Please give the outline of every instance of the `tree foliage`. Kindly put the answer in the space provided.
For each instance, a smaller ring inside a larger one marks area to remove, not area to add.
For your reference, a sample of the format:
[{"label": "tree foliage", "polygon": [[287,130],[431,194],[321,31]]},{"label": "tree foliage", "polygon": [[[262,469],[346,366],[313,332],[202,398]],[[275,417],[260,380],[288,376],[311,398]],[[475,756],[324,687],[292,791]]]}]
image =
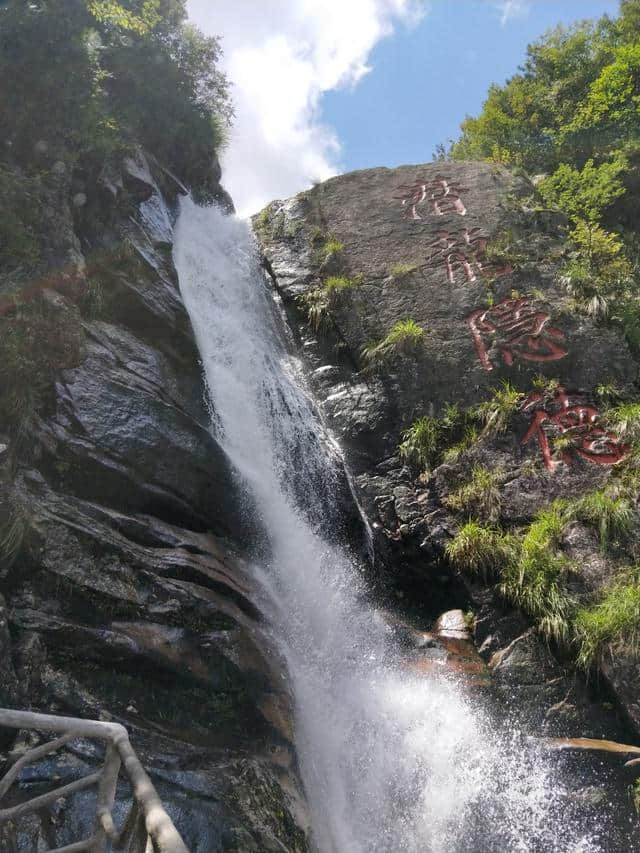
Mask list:
[{"label": "tree foliage", "polygon": [[224,126],[231,114],[227,80],[218,68],[221,51],[218,39],[205,36],[187,22],[185,0],[39,0],[11,0],[0,7],[0,75],[13,83],[0,89],[0,115],[4,145],[0,157],[27,164],[33,156],[33,146],[39,143],[64,151],[71,160],[101,159],[112,151],[140,141],[188,182],[203,174],[224,135]]},{"label": "tree foliage", "polygon": [[596,166],[593,159],[587,160],[582,169],[578,169],[567,163],[560,164],[553,174],[541,181],[538,188],[546,202],[552,207],[556,207],[568,213],[575,223],[582,221],[596,224],[600,221],[605,210],[618,198],[624,194],[625,189],[620,176],[628,169],[624,159],[619,156],[611,161]]},{"label": "tree foliage", "polygon": [[545,173],[537,188],[548,206],[567,213],[571,224],[566,245],[567,262],[561,278],[577,308],[597,318],[621,323],[632,347],[640,347],[640,256],[637,226],[639,210],[635,190],[640,179],[640,0],[621,0],[619,17],[580,22],[570,27],[557,27],[529,47],[522,69],[502,86],[492,85],[479,117],[467,117],[461,125],[462,134],[446,154],[454,159],[474,158],[520,166],[530,173]]},{"label": "tree foliage", "polygon": [[557,27],[528,47],[526,60],[518,73],[501,86],[491,86],[480,116],[466,118],[462,124],[462,135],[452,146],[450,154],[454,159],[500,159],[520,165],[532,173],[553,170],[562,162],[569,162],[579,168],[591,157],[607,154],[626,140],[637,138],[640,122],[640,0],[623,0],[618,18],[612,19],[606,16],[597,21],[584,21],[569,27]]}]

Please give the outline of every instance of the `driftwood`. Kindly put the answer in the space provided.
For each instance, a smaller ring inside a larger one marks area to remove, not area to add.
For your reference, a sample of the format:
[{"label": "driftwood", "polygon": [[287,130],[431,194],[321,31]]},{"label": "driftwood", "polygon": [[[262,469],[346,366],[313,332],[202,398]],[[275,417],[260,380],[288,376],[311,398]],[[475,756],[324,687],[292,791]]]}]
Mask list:
[{"label": "driftwood", "polygon": [[[610,754],[629,755],[636,755],[640,756],[640,747],[608,740],[588,738],[544,738],[539,741],[543,745],[553,750],[577,750],[597,752],[605,752]],[[640,757],[626,761],[624,767],[631,767],[640,764]]]},{"label": "driftwood", "polygon": [[[162,804],[152,783],[131,746],[126,729],[120,724],[0,709],[0,727],[53,732],[61,734],[58,738],[28,751],[17,761],[0,781],[0,802],[17,778],[22,768],[61,748],[72,738],[83,737],[102,741],[107,745],[103,767],[95,773],[11,807],[0,810],[0,826],[49,805],[58,799],[95,785],[97,789],[96,815],[93,834],[90,838],[54,850],[49,853],[105,853],[110,845],[115,849],[127,849],[128,853],[190,853]],[[112,814],[118,778],[122,767],[129,779],[133,790],[133,805],[122,828],[119,832],[114,823]]]}]

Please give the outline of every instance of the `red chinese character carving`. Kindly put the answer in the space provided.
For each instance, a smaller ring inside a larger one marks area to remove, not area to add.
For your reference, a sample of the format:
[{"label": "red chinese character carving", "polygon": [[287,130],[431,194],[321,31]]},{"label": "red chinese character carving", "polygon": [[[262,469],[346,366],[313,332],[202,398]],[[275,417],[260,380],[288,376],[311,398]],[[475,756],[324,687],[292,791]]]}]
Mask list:
[{"label": "red chinese character carving", "polygon": [[472,282],[476,280],[478,275],[503,274],[511,271],[512,267],[508,265],[501,267],[483,261],[487,243],[487,238],[479,227],[470,229],[463,229],[457,232],[451,232],[447,230],[438,231],[426,247],[428,251],[426,262],[422,267],[423,270],[440,263],[444,264],[450,284],[455,284],[458,273],[462,271],[467,281]]},{"label": "red chinese character carving", "polygon": [[[615,433],[608,432],[598,425],[599,411],[593,406],[577,400],[577,395],[573,395],[574,403],[564,387],[559,387],[550,400],[542,392],[532,392],[525,401],[522,407],[523,411],[534,410],[533,419],[527,432],[520,443],[525,446],[533,437],[538,440],[547,470],[554,471],[556,464],[552,458],[549,437],[565,435],[571,440],[572,448],[580,457],[595,464],[604,465],[615,465],[624,460],[629,452],[629,448],[621,444]],[[565,452],[562,457],[565,462],[570,463],[572,458],[570,453]]]},{"label": "red chinese character carving", "polygon": [[393,197],[399,199],[405,208],[404,219],[418,220],[423,218],[417,211],[417,207],[427,201],[431,203],[434,215],[443,215],[448,212],[466,216],[466,209],[460,195],[468,188],[461,187],[457,181],[451,181],[439,176],[430,181],[419,177],[413,184],[401,185],[396,189],[400,194]]},{"label": "red chinese character carving", "polygon": [[558,360],[566,356],[568,351],[561,346],[565,339],[563,332],[549,325],[551,318],[549,314],[536,309],[534,304],[528,296],[515,299],[506,299],[491,307],[478,309],[466,318],[472,333],[477,354],[485,370],[490,371],[494,368],[487,351],[487,339],[494,338],[497,342],[500,353],[506,365],[511,366],[516,358],[533,362],[544,362]]}]

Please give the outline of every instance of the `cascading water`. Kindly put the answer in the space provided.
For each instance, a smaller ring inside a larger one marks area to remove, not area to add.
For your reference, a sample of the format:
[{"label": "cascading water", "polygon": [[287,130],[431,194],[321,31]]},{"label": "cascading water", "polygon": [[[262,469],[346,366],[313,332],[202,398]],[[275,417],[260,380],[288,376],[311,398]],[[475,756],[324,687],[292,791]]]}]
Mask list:
[{"label": "cascading water", "polygon": [[174,253],[184,300],[191,317],[205,368],[216,432],[250,498],[247,509],[268,538],[255,562],[256,581],[264,599],[260,603],[287,664],[296,715],[296,744],[311,810],[314,846],[322,853],[528,851],[551,853],[605,850],[608,826],[582,826],[571,811],[571,799],[543,756],[514,733],[500,731],[454,681],[411,673],[399,642],[368,601],[360,571],[346,551],[319,531],[340,523],[334,500],[335,466],[330,443],[305,392],[298,365],[286,352],[279,315],[264,283],[248,224],[183,200]]}]

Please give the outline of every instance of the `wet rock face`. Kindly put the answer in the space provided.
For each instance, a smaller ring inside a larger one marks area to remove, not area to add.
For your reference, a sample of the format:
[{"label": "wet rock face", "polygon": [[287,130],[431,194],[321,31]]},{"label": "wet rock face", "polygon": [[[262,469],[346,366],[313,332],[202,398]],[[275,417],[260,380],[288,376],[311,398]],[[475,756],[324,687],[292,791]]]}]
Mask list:
[{"label": "wet rock face", "polygon": [[[474,608],[482,625],[477,637],[498,681],[509,682],[525,708],[540,687],[556,680],[542,704],[548,710],[563,702],[557,691],[569,686],[553,667],[527,623],[476,585],[470,585],[445,566],[444,548],[466,518],[448,505],[448,497],[467,481],[475,464],[499,474],[500,499],[491,520],[510,528],[530,522],[537,511],[558,497],[575,497],[606,484],[624,458],[625,449],[603,424],[597,388],[605,385],[631,395],[639,370],[620,331],[575,311],[560,280],[566,224],[560,215],[541,209],[533,186],[497,165],[466,163],[436,163],[395,169],[371,169],[334,178],[290,200],[274,202],[252,221],[267,271],[280,295],[308,366],[311,381],[329,423],[343,443],[361,503],[373,530],[377,561],[374,581],[406,602],[418,598],[433,616],[450,607]],[[503,431],[485,437],[445,464],[438,458],[428,478],[405,466],[397,451],[404,430],[422,415],[441,417],[450,403],[463,412],[490,399],[503,382],[510,382],[524,397]],[[622,558],[604,558],[594,535],[576,522],[566,532],[561,548],[586,569],[571,591],[580,597],[601,589],[617,571]],[[401,321],[413,320],[424,332],[416,347],[390,349],[378,360],[366,357]],[[634,690],[621,688],[629,665],[623,659],[608,665],[609,679],[624,710],[638,724]],[[594,723],[584,693],[574,723],[606,734],[606,714]],[[344,284],[326,288],[331,275],[348,280]],[[550,710],[550,720],[565,711]]]},{"label": "wet rock face", "polygon": [[[63,230],[81,273],[102,293],[102,308],[79,321],[77,355],[56,372],[55,383],[21,447],[0,435],[0,512],[21,519],[22,547],[14,564],[0,572],[1,705],[122,722],[191,851],[200,853],[216,850],[266,851],[307,849],[304,806],[295,768],[288,699],[253,596],[250,574],[244,561],[251,538],[243,520],[246,500],[212,431],[196,344],[181,298],[171,258],[174,222],[181,185],[152,159],[140,152],[122,164],[105,167],[94,186],[86,176],[68,189],[87,198],[71,215],[65,197]],[[24,821],[12,843],[20,851],[62,846],[91,834],[93,814],[82,794],[57,813]],[[54,777],[67,782],[89,772],[101,754],[91,744],[74,740],[63,752],[23,771],[17,797],[45,790]],[[52,299],[75,311],[74,297],[53,279]],[[20,752],[22,740],[9,733],[0,742],[0,750]],[[117,796],[124,815],[129,794],[124,786]]]}]

